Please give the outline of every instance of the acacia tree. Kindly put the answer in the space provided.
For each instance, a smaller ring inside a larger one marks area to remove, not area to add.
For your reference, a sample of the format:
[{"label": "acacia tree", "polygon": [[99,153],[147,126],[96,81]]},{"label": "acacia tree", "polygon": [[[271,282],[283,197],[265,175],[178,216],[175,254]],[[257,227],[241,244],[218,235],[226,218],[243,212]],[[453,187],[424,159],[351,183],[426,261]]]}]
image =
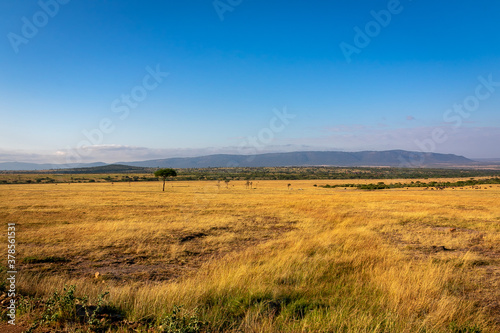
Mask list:
[{"label": "acacia tree", "polygon": [[159,169],[154,172],[155,177],[158,177],[163,179],[163,192],[165,188],[165,182],[168,177],[176,177],[177,175],[176,171],[174,169],[168,168],[162,168],[164,169]]}]

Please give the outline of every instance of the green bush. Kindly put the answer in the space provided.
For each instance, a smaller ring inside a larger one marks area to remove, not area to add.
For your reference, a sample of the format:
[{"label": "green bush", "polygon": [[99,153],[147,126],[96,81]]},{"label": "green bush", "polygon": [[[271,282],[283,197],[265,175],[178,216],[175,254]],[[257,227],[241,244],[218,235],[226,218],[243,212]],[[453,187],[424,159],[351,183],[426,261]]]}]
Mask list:
[{"label": "green bush", "polygon": [[[99,295],[95,306],[90,306],[88,296],[78,297],[75,294],[76,285],[64,286],[62,293],[56,291],[44,302],[42,302],[42,313],[31,325],[27,332],[33,332],[38,326],[44,326],[53,327],[55,324],[61,326],[67,323],[77,323],[86,324],[90,331],[99,331],[103,329],[106,322],[98,320],[97,316],[102,313],[104,308],[103,304],[108,292],[103,293]],[[23,298],[22,305],[20,310],[28,311],[32,311],[37,303],[37,299]]]},{"label": "green bush", "polygon": [[208,324],[199,320],[196,313],[190,315],[183,313],[181,306],[174,306],[172,312],[166,315],[160,320],[159,325],[161,332],[168,333],[194,333],[201,332]]}]

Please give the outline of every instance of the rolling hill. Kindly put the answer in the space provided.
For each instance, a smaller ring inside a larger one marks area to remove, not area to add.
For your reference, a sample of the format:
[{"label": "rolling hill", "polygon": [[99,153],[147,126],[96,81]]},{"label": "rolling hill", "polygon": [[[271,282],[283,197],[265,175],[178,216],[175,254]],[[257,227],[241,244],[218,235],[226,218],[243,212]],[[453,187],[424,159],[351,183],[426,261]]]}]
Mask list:
[{"label": "rolling hill", "polygon": [[[473,165],[475,162],[462,156],[447,154],[412,152],[400,150],[392,150],[390,151],[339,152],[333,151],[316,151],[260,154],[254,155],[242,155],[220,154],[197,157],[179,158],[172,158],[144,161],[120,163],[133,166],[150,167],[193,168],[222,167],[266,167],[289,166],[370,166],[415,167],[449,167],[456,166]],[[407,162],[415,161],[411,164]]]},{"label": "rolling hill", "polygon": [[[14,162],[0,163],[0,170],[39,170],[58,169],[82,172],[81,168],[87,168],[91,167],[104,172],[110,172],[117,169],[116,164],[142,168],[156,168],[160,167],[181,168],[235,167],[265,167],[308,166],[340,166],[344,167],[375,166],[400,167],[463,167],[476,165],[479,163],[458,155],[448,154],[413,152],[400,150],[384,151],[343,152],[333,151],[314,151],[258,154],[254,155],[220,154],[195,157],[158,159],[142,161],[114,163],[112,168],[102,162],[75,165],[22,163]],[[118,167],[123,172],[140,172],[138,169],[134,170]]]}]

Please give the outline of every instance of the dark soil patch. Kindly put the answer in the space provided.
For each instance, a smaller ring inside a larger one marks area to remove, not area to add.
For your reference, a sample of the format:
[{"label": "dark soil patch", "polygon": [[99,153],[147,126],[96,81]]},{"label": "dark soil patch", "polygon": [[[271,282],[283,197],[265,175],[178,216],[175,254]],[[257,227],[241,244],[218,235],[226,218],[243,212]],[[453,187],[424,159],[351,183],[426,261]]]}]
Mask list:
[{"label": "dark soil patch", "polygon": [[[72,261],[55,257],[44,257],[30,258],[21,264],[21,269],[28,274],[54,275],[59,274],[72,278],[77,277],[86,277],[98,283],[109,281],[121,284],[133,282],[162,281],[174,280],[196,272],[203,264],[214,260],[218,260],[228,254],[243,251],[248,248],[276,238],[285,233],[294,229],[293,222],[281,220],[280,218],[263,216],[255,216],[244,219],[237,217],[234,224],[212,227],[202,230],[174,230],[169,234],[161,235],[150,240],[146,244],[138,242],[117,245],[101,244],[96,250],[97,256],[91,251],[66,256]],[[134,248],[150,250],[156,247],[160,250],[140,253]],[[179,251],[169,252],[170,246],[179,246]],[[205,238],[211,236],[216,237],[214,241],[203,242]]]},{"label": "dark soil patch", "polygon": [[38,257],[32,256],[34,257],[27,257],[23,258],[22,262],[28,264],[48,263],[65,263],[70,261],[69,259],[61,257],[53,256],[43,257]]},{"label": "dark soil patch", "polygon": [[446,248],[445,246],[431,246],[430,250],[433,252],[448,251],[454,251],[454,250]]},{"label": "dark soil patch", "polygon": [[207,235],[207,234],[202,232],[198,232],[198,233],[189,234],[189,235],[183,237],[179,239],[180,243],[182,243],[186,242],[199,238],[206,237]]}]

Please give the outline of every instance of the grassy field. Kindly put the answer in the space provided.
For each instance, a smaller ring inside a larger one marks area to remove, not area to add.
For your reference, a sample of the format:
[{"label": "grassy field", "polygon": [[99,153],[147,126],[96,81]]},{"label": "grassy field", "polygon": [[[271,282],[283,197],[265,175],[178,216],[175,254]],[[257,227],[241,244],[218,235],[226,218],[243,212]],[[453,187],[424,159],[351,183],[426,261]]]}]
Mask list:
[{"label": "grassy field", "polygon": [[[231,181],[228,185],[211,181],[169,182],[165,192],[161,192],[161,182],[4,185],[0,186],[0,215],[3,225],[16,222],[18,292],[26,297],[18,298],[18,324],[28,329],[33,322],[40,325],[35,331],[75,331],[80,328],[105,331],[197,332],[500,332],[500,185],[431,191],[418,188],[371,191],[337,188],[319,188],[325,184],[344,184],[345,180],[306,180],[301,181],[253,181],[252,189],[246,188],[245,181]],[[109,292],[100,308],[97,299],[102,292]],[[349,183],[373,183],[377,180],[350,180]],[[76,287],[74,297],[69,287],[63,292],[64,285]],[[82,303],[90,310],[82,314]],[[385,182],[411,182],[403,179]]]}]

